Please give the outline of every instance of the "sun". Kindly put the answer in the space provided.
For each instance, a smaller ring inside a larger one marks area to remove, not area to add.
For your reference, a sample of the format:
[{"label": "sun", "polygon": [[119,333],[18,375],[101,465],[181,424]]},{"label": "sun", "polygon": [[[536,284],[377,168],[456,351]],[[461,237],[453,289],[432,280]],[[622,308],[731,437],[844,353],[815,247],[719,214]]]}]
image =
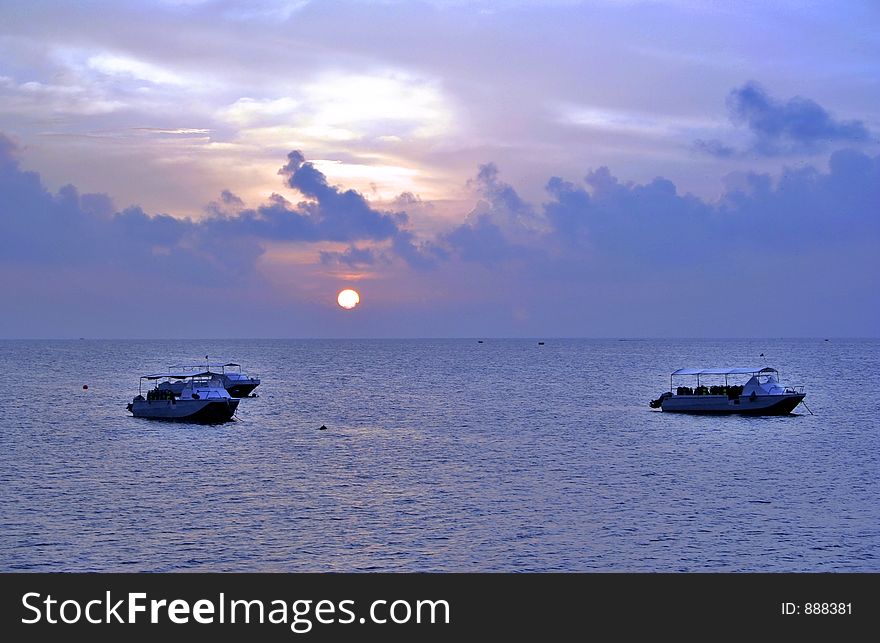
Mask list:
[{"label": "sun", "polygon": [[360,303],[360,296],[355,290],[349,289],[344,289],[338,293],[337,300],[339,306],[347,310],[355,308]]}]

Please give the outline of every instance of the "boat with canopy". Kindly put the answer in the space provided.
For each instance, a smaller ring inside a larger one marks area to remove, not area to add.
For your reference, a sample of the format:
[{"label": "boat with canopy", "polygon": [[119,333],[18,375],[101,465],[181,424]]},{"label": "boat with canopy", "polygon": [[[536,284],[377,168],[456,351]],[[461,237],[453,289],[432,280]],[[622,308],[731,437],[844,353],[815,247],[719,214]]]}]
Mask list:
[{"label": "boat with canopy", "polygon": [[[139,393],[126,407],[135,417],[162,420],[204,423],[220,423],[232,419],[240,400],[232,397],[217,374],[210,371],[199,372],[178,372],[144,375],[139,378]],[[170,382],[182,384],[178,390],[161,385]],[[145,381],[147,385],[146,396],[144,392]]]},{"label": "boat with canopy", "polygon": [[[670,390],[651,402],[651,408],[659,408],[665,412],[704,414],[781,415],[788,415],[805,399],[804,386],[784,386],[780,384],[778,371],[770,367],[722,367],[718,368],[680,368],[670,375]],[[675,386],[675,377],[686,377],[695,378],[696,386]],[[741,384],[735,383],[747,377],[747,381]]]},{"label": "boat with canopy", "polygon": [[[243,373],[240,364],[232,362],[225,363],[205,363],[198,365],[176,366],[168,366],[169,370],[177,370],[181,372],[187,372],[199,371],[210,372],[218,376],[226,389],[233,398],[242,398],[251,396],[255,388],[260,385],[261,381],[256,375]],[[171,381],[160,384],[160,388],[171,390],[179,395],[183,385],[180,381]]]}]

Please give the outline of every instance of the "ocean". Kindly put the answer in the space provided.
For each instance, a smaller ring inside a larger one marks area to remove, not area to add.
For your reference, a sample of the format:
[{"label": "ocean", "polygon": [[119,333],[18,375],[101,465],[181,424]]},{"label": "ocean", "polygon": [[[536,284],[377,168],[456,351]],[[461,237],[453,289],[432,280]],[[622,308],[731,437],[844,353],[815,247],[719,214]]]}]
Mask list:
[{"label": "ocean", "polygon": [[[437,571],[692,571],[880,571],[880,340],[661,340],[495,339],[346,340],[0,341],[0,372],[6,383],[0,401],[0,571]],[[256,398],[241,401],[235,422],[211,426],[155,422],[131,417],[124,407],[138,391],[138,376],[175,364],[200,362],[207,354],[212,361],[233,360],[263,379]],[[651,410],[647,403],[669,387],[669,373],[682,366],[773,365],[786,385],[806,385],[806,404],[787,417],[710,417],[669,414]]]}]

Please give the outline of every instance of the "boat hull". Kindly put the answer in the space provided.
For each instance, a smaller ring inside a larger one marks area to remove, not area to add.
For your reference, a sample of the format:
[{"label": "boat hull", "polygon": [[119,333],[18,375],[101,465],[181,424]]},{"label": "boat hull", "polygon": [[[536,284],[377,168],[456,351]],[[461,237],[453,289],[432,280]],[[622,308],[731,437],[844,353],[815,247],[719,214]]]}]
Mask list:
[{"label": "boat hull", "polygon": [[787,415],[791,413],[804,398],[806,394],[798,393],[788,393],[781,395],[770,395],[746,396],[731,400],[726,395],[674,395],[663,400],[661,408],[663,412],[710,415],[754,415],[762,416]]},{"label": "boat hull", "polygon": [[227,387],[226,389],[232,398],[239,398],[248,397],[258,384],[247,383],[249,384],[240,383],[242,384],[235,384]]},{"label": "boat hull", "polygon": [[225,422],[231,420],[237,408],[239,399],[207,399],[197,400],[188,400],[136,400],[131,403],[130,410],[134,417],[158,420],[200,423],[208,424]]}]

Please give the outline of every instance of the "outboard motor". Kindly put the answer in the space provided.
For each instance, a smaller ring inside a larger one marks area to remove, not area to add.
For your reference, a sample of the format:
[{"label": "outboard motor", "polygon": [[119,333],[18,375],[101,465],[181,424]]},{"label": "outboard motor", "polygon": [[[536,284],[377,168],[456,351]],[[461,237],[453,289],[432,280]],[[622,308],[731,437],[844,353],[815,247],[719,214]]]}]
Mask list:
[{"label": "outboard motor", "polygon": [[666,399],[672,397],[672,393],[668,391],[663,393],[660,397],[650,402],[649,405],[652,408],[659,408],[662,406],[662,402]]}]

